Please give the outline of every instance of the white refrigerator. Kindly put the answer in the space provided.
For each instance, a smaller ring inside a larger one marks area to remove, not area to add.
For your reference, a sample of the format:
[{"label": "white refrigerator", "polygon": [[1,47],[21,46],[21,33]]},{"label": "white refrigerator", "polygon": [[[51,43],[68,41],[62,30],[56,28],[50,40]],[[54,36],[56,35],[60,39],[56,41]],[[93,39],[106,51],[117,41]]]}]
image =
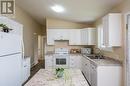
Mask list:
[{"label": "white refrigerator", "polygon": [[0,32],[0,86],[21,86],[22,84],[22,58],[23,60],[22,52],[23,54],[22,49],[22,45],[21,40],[22,40],[20,35],[15,35],[13,34]]}]

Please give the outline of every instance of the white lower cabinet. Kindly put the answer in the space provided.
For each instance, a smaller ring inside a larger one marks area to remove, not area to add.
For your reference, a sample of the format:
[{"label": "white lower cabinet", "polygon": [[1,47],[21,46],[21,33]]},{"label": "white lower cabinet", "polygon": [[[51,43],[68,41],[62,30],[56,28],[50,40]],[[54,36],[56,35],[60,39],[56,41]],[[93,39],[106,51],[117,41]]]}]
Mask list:
[{"label": "white lower cabinet", "polygon": [[23,76],[22,79],[22,83],[24,83],[30,76],[30,68],[31,70],[30,59],[32,57],[26,57],[23,61],[23,74],[22,72]]},{"label": "white lower cabinet", "polygon": [[97,69],[97,81],[96,85],[91,85],[94,86],[122,86],[122,74],[121,70],[122,70],[121,66],[98,66]]},{"label": "white lower cabinet", "polygon": [[69,67],[72,68],[81,69],[81,57],[82,59],[81,55],[70,55]]},{"label": "white lower cabinet", "polygon": [[90,81],[91,86],[97,86],[97,80],[98,82],[97,77],[97,67],[98,66],[94,65],[95,64],[90,62],[90,78],[89,83]]},{"label": "white lower cabinet", "polygon": [[45,55],[45,69],[49,69],[53,68],[53,55]]},{"label": "white lower cabinet", "polygon": [[[76,54],[75,55],[71,54],[69,56],[69,61],[68,59],[69,63],[68,61],[69,65],[69,68],[80,69],[81,69],[81,64],[82,62],[81,61],[82,55]],[[55,66],[54,62],[55,60],[53,59],[55,59],[53,54],[49,55],[45,55],[45,69],[49,69],[47,68],[51,69],[49,68],[55,68],[54,64]]]},{"label": "white lower cabinet", "polygon": [[86,58],[88,57],[82,57],[82,71],[88,81],[91,86],[122,86],[122,67],[119,65],[98,65],[94,62],[89,60],[89,59]]},{"label": "white lower cabinet", "polygon": [[90,74],[90,61],[87,59],[83,57],[82,58],[82,71],[84,75],[88,81],[89,83],[91,81]]}]

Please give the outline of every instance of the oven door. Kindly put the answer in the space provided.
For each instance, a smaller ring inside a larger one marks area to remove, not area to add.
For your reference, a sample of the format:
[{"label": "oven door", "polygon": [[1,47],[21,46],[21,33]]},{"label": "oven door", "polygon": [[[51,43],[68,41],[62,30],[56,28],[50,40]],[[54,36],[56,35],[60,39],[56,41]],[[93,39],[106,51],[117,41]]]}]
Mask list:
[{"label": "oven door", "polygon": [[55,65],[56,68],[60,67],[64,68],[68,68],[68,59],[66,58],[55,58],[55,63],[54,61]]}]

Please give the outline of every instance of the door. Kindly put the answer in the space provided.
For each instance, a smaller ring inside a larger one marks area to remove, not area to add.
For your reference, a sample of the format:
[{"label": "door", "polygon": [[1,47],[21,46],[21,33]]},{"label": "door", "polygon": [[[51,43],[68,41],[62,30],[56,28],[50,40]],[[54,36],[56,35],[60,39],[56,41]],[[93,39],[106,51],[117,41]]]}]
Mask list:
[{"label": "door", "polygon": [[127,56],[126,61],[126,86],[130,86],[130,14],[128,15],[127,16],[127,20],[128,28],[126,34],[126,39],[127,37],[126,44],[126,55],[127,53],[126,58]]},{"label": "door", "polygon": [[21,47],[21,37],[20,36],[11,34],[0,32],[0,56],[11,54],[12,54],[16,53],[21,52],[22,48]]},{"label": "door", "polygon": [[86,28],[87,29],[82,29],[81,32],[81,45],[87,45],[88,43],[88,29]]},{"label": "door", "polygon": [[52,29],[47,29],[47,45],[54,45],[54,39],[55,31]]},{"label": "door", "polygon": [[33,55],[34,53],[33,58],[33,63],[35,66],[38,62],[38,36],[39,35],[35,34],[33,36],[33,51],[34,51]]},{"label": "door", "polygon": [[88,28],[88,45],[96,45],[96,29],[94,28]]},{"label": "door", "polygon": [[97,86],[97,69],[91,62],[91,66],[90,70],[91,68],[90,77],[91,75],[90,79],[91,81],[90,82],[91,86]]},{"label": "door", "polygon": [[21,77],[22,73],[22,57],[21,56],[23,55],[19,54],[13,54],[15,55],[3,56],[5,57],[0,57],[0,86],[21,86],[22,84],[22,75]]},{"label": "door", "polygon": [[44,55],[43,51],[44,53],[43,47],[44,49],[44,41],[45,41],[43,36],[42,35],[38,35],[38,58],[39,60],[43,60],[43,53]]},{"label": "door", "polygon": [[69,38],[70,36],[69,41],[69,45],[81,45],[81,38],[80,33],[80,29],[71,29],[69,33],[70,33],[70,34]]}]

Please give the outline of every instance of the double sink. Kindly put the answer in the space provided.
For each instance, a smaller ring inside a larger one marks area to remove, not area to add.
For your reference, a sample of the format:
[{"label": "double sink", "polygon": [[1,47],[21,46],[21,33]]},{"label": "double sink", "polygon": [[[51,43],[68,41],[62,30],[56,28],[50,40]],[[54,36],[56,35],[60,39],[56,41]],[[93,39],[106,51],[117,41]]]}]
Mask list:
[{"label": "double sink", "polygon": [[87,56],[88,58],[93,59],[105,59],[105,57],[103,56],[99,56],[94,55],[90,56]]}]

